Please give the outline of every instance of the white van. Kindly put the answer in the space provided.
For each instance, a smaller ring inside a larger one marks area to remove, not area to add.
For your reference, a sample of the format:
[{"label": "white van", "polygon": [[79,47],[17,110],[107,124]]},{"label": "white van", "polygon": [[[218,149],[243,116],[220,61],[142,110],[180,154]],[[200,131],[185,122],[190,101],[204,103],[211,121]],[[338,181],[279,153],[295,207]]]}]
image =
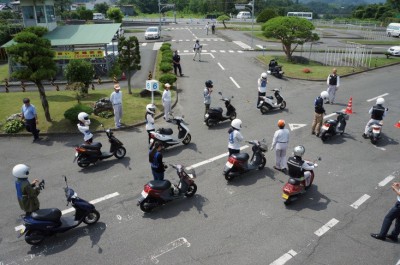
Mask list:
[{"label": "white van", "polygon": [[100,13],[93,13],[93,20],[101,20],[105,19],[105,18],[104,14]]},{"label": "white van", "polygon": [[246,11],[242,11],[238,13],[237,18],[238,19],[250,19],[251,17],[251,13]]},{"label": "white van", "polygon": [[386,31],[387,36],[389,37],[393,36],[394,37],[400,37],[400,23],[390,23],[387,28]]}]

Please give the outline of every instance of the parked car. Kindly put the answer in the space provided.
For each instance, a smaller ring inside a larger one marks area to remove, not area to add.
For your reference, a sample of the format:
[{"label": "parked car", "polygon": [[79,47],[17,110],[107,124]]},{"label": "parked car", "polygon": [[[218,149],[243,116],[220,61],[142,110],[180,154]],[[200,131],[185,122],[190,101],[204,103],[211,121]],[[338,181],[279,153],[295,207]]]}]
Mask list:
[{"label": "parked car", "polygon": [[390,37],[400,37],[400,23],[391,23],[387,26],[386,33],[389,38]]},{"label": "parked car", "polygon": [[251,13],[246,11],[242,11],[238,13],[237,18],[238,19],[250,19],[251,17]]},{"label": "parked car", "polygon": [[387,51],[389,53],[394,56],[400,56],[400,46],[392,46],[394,47],[390,47]]},{"label": "parked car", "polygon": [[93,20],[104,20],[105,18],[104,14],[100,13],[93,13]]},{"label": "parked car", "polygon": [[147,28],[147,29],[145,33],[145,37],[146,41],[148,39],[159,39],[160,37],[160,32],[159,27],[151,27]]}]

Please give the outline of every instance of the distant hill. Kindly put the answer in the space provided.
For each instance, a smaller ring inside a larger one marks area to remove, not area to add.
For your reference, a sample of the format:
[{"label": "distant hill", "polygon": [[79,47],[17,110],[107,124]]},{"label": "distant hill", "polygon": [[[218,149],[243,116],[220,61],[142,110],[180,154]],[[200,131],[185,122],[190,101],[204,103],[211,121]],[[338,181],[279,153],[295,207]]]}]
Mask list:
[{"label": "distant hill", "polygon": [[320,2],[330,4],[334,4],[346,6],[351,5],[360,5],[367,4],[382,3],[386,3],[386,0],[354,0],[350,1],[342,0],[299,0],[299,3],[318,2]]}]

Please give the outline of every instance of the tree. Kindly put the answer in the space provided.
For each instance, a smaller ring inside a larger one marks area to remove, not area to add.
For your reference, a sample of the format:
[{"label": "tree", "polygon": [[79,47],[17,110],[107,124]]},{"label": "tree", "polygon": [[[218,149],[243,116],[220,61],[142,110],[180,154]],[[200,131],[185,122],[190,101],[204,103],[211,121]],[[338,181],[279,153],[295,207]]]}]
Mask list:
[{"label": "tree", "polygon": [[256,22],[259,23],[263,23],[274,17],[278,16],[275,10],[276,9],[271,8],[267,8],[263,10],[262,11],[257,17]]},{"label": "tree", "polygon": [[84,9],[81,9],[77,10],[77,11],[79,15],[80,19],[88,21],[86,20],[92,20],[93,18],[93,11],[91,10]]},{"label": "tree", "polygon": [[89,86],[93,79],[95,72],[91,63],[83,60],[71,60],[67,66],[65,70],[65,76],[67,80],[69,83],[76,82],[80,82],[84,84],[85,85],[81,92],[87,95]]},{"label": "tree", "polygon": [[387,3],[393,7],[395,9],[400,10],[400,0],[387,0]]},{"label": "tree", "polygon": [[121,8],[114,7],[112,7],[108,9],[106,14],[108,18],[114,20],[114,22],[119,23],[121,23],[124,16],[124,15],[120,9]]},{"label": "tree", "polygon": [[118,49],[119,53],[118,62],[120,65],[122,70],[126,73],[128,84],[128,90],[129,94],[132,94],[131,87],[131,72],[135,70],[140,70],[141,68],[140,64],[141,56],[140,58],[139,43],[137,37],[132,36],[127,39],[123,36],[119,40],[118,45]]},{"label": "tree", "polygon": [[107,14],[106,13],[109,8],[109,5],[105,2],[101,3],[98,3],[94,5],[94,9],[98,12],[103,14]]},{"label": "tree", "polygon": [[225,24],[225,21],[229,21],[230,19],[230,17],[226,15],[222,15],[218,17],[217,20],[218,21],[222,22],[224,26],[224,28],[227,28]]},{"label": "tree", "polygon": [[[268,38],[272,37],[281,40],[283,49],[286,55],[288,60],[292,60],[292,54],[299,44],[303,44],[306,42],[319,40],[318,34],[312,32],[314,25],[309,21],[305,19],[296,17],[277,17],[267,21],[264,25],[264,30],[263,35]],[[292,44],[296,44],[292,50]]]},{"label": "tree", "polygon": [[6,49],[8,54],[13,62],[20,64],[22,67],[16,70],[12,74],[12,76],[20,80],[27,80],[33,82],[38,88],[42,105],[45,113],[46,120],[51,123],[51,119],[49,107],[42,80],[51,79],[56,75],[56,65],[53,59],[55,53],[51,49],[51,41],[42,37],[47,31],[47,29],[43,27],[29,27],[17,34],[14,38],[15,44]]},{"label": "tree", "polygon": [[55,0],[54,3],[54,5],[55,11],[57,15],[61,15],[63,12],[68,11],[73,1],[71,0]]}]

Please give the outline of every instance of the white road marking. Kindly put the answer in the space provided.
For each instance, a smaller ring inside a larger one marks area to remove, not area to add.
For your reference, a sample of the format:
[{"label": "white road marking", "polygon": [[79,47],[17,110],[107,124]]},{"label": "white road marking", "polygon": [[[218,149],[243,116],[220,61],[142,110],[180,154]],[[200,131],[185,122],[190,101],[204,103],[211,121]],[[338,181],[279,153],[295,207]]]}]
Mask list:
[{"label": "white road marking", "polygon": [[306,126],[308,124],[291,124],[289,123],[290,130],[292,131]]},{"label": "white road marking", "polygon": [[234,51],[233,50],[229,50],[229,53],[234,53]]},{"label": "white road marking", "polygon": [[[100,198],[90,201],[91,204],[95,204],[102,201],[115,197],[121,194],[117,193],[119,192],[114,192],[116,193],[109,194]],[[63,215],[67,213],[69,213],[75,211],[75,209],[71,207],[71,208],[66,209],[61,212],[62,214]],[[22,225],[18,225],[20,226],[15,227],[15,231],[18,231],[24,228],[26,226]]]},{"label": "white road marking", "polygon": [[397,263],[396,264],[396,265],[400,265],[400,258]]},{"label": "white road marking", "polygon": [[236,51],[239,53],[243,53],[243,51],[239,50],[240,51]]},{"label": "white road marking", "polygon": [[163,42],[155,42],[153,48],[153,50],[159,50]]},{"label": "white road marking", "polygon": [[158,257],[177,248],[178,247],[184,245],[186,245],[186,247],[190,247],[191,244],[183,237],[169,243],[158,250],[156,254],[152,255],[151,256],[150,258],[153,263],[155,264],[159,263]]},{"label": "white road marking", "polygon": [[202,52],[206,53],[208,51],[206,50],[202,50]]},{"label": "white road marking", "polygon": [[364,194],[364,195],[360,197],[357,201],[350,205],[352,207],[356,209],[358,209],[360,205],[370,198],[370,196],[366,194]]},{"label": "white road marking", "polygon": [[184,50],[185,53],[189,52],[189,50]]},{"label": "white road marking", "polygon": [[142,46],[145,46],[149,43],[142,43]]},{"label": "white road marking", "polygon": [[379,96],[369,99],[366,101],[368,102],[372,101],[380,97],[383,97],[389,95],[389,93],[384,93],[386,94],[383,94]]},{"label": "white road marking", "polygon": [[320,237],[321,236],[331,229],[334,226],[338,223],[340,222],[336,219],[334,218],[332,219],[327,223],[320,228],[314,232],[314,234]]},{"label": "white road marking", "polygon": [[290,250],[279,258],[274,261],[275,262],[270,263],[270,265],[282,265],[284,264],[298,254],[296,253],[298,252],[293,251],[295,250]]},{"label": "white road marking", "polygon": [[375,145],[373,145],[374,148],[379,149],[383,151],[387,150],[386,149],[382,147],[378,147]]},{"label": "white road marking", "polygon": [[265,48],[261,45],[257,45],[255,46],[261,49],[263,49]]},{"label": "white road marking", "polygon": [[218,64],[222,70],[226,70],[225,69],[218,61]]},{"label": "white road marking", "polygon": [[220,50],[221,53],[225,53],[225,50]]},{"label": "white road marking", "polygon": [[215,50],[211,50],[211,52],[215,53],[217,51]]},{"label": "white road marking", "polygon": [[[229,155],[229,152],[227,152],[209,159],[203,161],[190,166],[185,168],[188,170],[195,168],[196,168],[203,165],[214,161],[227,156]],[[241,147],[240,150],[243,150],[249,147],[248,145],[245,145]]]},{"label": "white road marking", "polygon": [[252,48],[248,45],[240,41],[233,41],[233,43],[237,44],[239,46],[244,49],[250,49]]},{"label": "white road marking", "polygon": [[394,179],[394,176],[390,175],[385,178],[385,179],[378,183],[378,186],[382,187],[384,186]]},{"label": "white road marking", "polygon": [[235,80],[231,77],[229,77],[234,84],[235,84],[237,88],[241,88],[240,87]]}]

